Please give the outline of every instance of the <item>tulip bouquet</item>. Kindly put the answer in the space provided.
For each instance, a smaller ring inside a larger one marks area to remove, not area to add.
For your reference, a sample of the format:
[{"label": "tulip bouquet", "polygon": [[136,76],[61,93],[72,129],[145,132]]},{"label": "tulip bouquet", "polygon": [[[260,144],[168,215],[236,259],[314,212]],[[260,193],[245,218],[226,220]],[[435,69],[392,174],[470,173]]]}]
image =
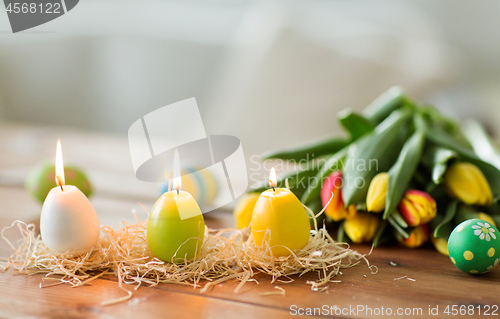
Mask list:
[{"label": "tulip bouquet", "polygon": [[[447,254],[447,239],[455,226],[465,220],[479,218],[494,224],[500,224],[500,156],[483,128],[477,122],[469,121],[461,124],[442,115],[432,106],[419,104],[409,98],[400,87],[392,87],[373,102],[360,114],[347,109],[338,114],[339,123],[348,132],[346,137],[334,137],[311,143],[297,148],[270,152],[264,155],[264,159],[306,162],[310,164],[315,161],[316,165],[301,165],[302,169],[281,177],[279,184],[286,184],[301,199],[302,203],[317,212],[324,206],[327,226],[336,229],[339,242],[349,239],[354,243],[369,242],[376,246],[388,241],[397,241],[408,247],[417,247],[431,241],[439,252]],[[258,194],[264,188],[255,188],[241,199],[234,212],[239,227],[247,226]]]}]

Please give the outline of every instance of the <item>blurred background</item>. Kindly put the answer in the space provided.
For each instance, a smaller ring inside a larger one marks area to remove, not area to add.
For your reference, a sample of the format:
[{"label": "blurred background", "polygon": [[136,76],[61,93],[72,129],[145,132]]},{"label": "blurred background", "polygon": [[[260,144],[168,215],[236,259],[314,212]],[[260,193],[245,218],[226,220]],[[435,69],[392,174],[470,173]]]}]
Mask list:
[{"label": "blurred background", "polygon": [[458,117],[473,116],[479,118],[497,134],[496,124],[500,119],[500,58],[500,28],[498,20],[500,5],[499,1],[252,1],[230,0],[204,1],[109,1],[85,0],[69,13],[44,25],[12,35],[5,10],[0,10],[0,116],[1,120],[74,127],[89,130],[106,131],[124,135],[131,124],[139,117],[162,106],[191,97],[197,98],[208,134],[233,134],[241,139],[248,156],[274,148],[289,146],[337,131],[336,112],[346,107],[361,109],[391,85],[401,85],[412,95]]},{"label": "blurred background", "polygon": [[[347,107],[360,111],[382,92],[394,85],[401,85],[416,99],[433,104],[445,113],[461,118],[472,116],[482,121],[497,138],[500,132],[496,124],[500,119],[500,21],[500,1],[421,0],[417,1],[251,1],[247,0],[187,1],[124,1],[82,0],[72,11],[51,22],[16,34],[12,34],[5,10],[0,10],[0,125],[14,125],[15,129],[2,130],[3,134],[18,134],[4,145],[2,168],[10,170],[34,164],[34,154],[51,159],[56,144],[41,145],[33,137],[41,134],[40,128],[53,127],[54,137],[65,130],[84,132],[93,137],[102,158],[120,158],[112,168],[133,176],[126,143],[127,130],[134,121],[157,108],[196,96],[207,133],[233,135],[240,138],[247,158],[271,149],[290,146],[340,131],[336,119],[337,111]],[[77,149],[83,145],[72,141],[62,147],[79,164],[94,170],[92,174],[104,169],[93,156],[79,157]],[[20,152],[27,160],[7,160],[9,152]],[[120,187],[126,187],[127,183],[115,182]]]}]

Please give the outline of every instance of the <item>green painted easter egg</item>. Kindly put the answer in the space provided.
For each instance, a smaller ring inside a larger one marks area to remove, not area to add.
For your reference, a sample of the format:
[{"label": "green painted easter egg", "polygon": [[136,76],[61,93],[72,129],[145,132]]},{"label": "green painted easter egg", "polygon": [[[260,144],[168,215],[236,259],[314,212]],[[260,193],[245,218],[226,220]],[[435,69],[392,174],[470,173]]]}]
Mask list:
[{"label": "green painted easter egg", "polygon": [[448,243],[448,251],[451,260],[455,266],[464,272],[471,274],[479,274],[487,272],[497,266],[500,260],[500,235],[498,229],[489,222],[479,219],[471,219],[461,223],[454,229],[449,238]]},{"label": "green painted easter egg", "polygon": [[[55,176],[55,168],[54,164],[49,163],[45,163],[32,169],[27,176],[25,183],[25,189],[30,194],[38,201],[43,203],[47,195],[52,188],[56,187]],[[92,187],[86,175],[79,169],[73,166],[65,165],[64,169],[65,177],[65,185],[73,185],[77,187],[88,197],[92,194]]]}]

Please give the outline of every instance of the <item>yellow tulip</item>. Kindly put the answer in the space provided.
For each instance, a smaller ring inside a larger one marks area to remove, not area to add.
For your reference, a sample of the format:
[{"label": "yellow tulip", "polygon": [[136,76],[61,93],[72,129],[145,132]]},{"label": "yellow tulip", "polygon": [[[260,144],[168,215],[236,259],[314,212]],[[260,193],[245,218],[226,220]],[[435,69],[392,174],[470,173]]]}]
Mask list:
[{"label": "yellow tulip", "polygon": [[449,166],[445,174],[444,179],[447,190],[451,196],[460,200],[467,205],[477,205],[488,206],[492,204],[492,191],[484,175],[480,169],[471,163],[463,162],[457,162]]},{"label": "yellow tulip", "polygon": [[405,194],[398,207],[401,214],[403,218],[409,226],[417,226],[421,224],[425,224],[432,220],[436,216],[437,210],[437,206],[435,200],[428,194],[422,191],[416,190],[408,190]]},{"label": "yellow tulip", "polygon": [[248,193],[243,195],[237,203],[233,212],[233,216],[234,216],[237,228],[241,229],[249,226],[252,218],[252,213],[254,209],[255,205],[260,194],[255,192],[253,193]]},{"label": "yellow tulip", "polygon": [[399,234],[396,236],[401,243],[405,246],[409,247],[410,248],[414,248],[422,246],[429,238],[429,229],[427,224],[422,224],[415,228],[410,235],[409,238],[404,238],[400,235]]},{"label": "yellow tulip", "polygon": [[380,219],[376,216],[370,213],[362,212],[350,219],[346,219],[344,222],[344,230],[348,237],[355,243],[370,242],[374,237],[377,231],[380,224]]},{"label": "yellow tulip", "polygon": [[449,256],[448,249],[448,244],[446,239],[445,241],[445,239],[432,236],[431,240],[434,246],[438,252],[444,255]]},{"label": "yellow tulip", "polygon": [[389,173],[383,172],[385,173],[380,173],[375,176],[372,180],[369,186],[366,203],[367,205],[367,210],[372,212],[376,212],[378,213],[384,211],[385,207],[388,188],[389,177]]}]

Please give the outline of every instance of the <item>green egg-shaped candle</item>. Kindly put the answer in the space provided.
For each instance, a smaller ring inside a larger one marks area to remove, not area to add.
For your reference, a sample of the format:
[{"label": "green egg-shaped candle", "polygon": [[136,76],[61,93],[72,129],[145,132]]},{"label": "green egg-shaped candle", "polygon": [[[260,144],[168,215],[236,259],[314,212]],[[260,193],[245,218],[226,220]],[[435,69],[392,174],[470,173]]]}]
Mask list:
[{"label": "green egg-shaped candle", "polygon": [[189,193],[184,191],[171,191],[165,193],[158,199],[153,208],[148,220],[147,233],[147,238],[148,244],[153,255],[158,258],[168,262],[181,263],[185,260],[192,260],[201,249],[204,237],[205,225],[202,213],[197,203]]},{"label": "green egg-shaped candle", "polygon": [[[52,188],[56,187],[55,174],[55,167],[53,163],[46,163],[32,169],[29,173],[25,181],[25,190],[40,202],[43,203],[49,192]],[[88,198],[92,193],[92,187],[85,173],[76,167],[69,165],[64,166],[65,181],[66,185],[71,185],[75,186],[83,192]]]},{"label": "green egg-shaped candle", "polygon": [[449,237],[448,242],[448,251],[451,260],[455,266],[464,272],[471,274],[479,274],[487,272],[497,266],[500,260],[500,235],[498,229],[489,222],[479,219],[470,219],[459,224],[453,231]]}]

